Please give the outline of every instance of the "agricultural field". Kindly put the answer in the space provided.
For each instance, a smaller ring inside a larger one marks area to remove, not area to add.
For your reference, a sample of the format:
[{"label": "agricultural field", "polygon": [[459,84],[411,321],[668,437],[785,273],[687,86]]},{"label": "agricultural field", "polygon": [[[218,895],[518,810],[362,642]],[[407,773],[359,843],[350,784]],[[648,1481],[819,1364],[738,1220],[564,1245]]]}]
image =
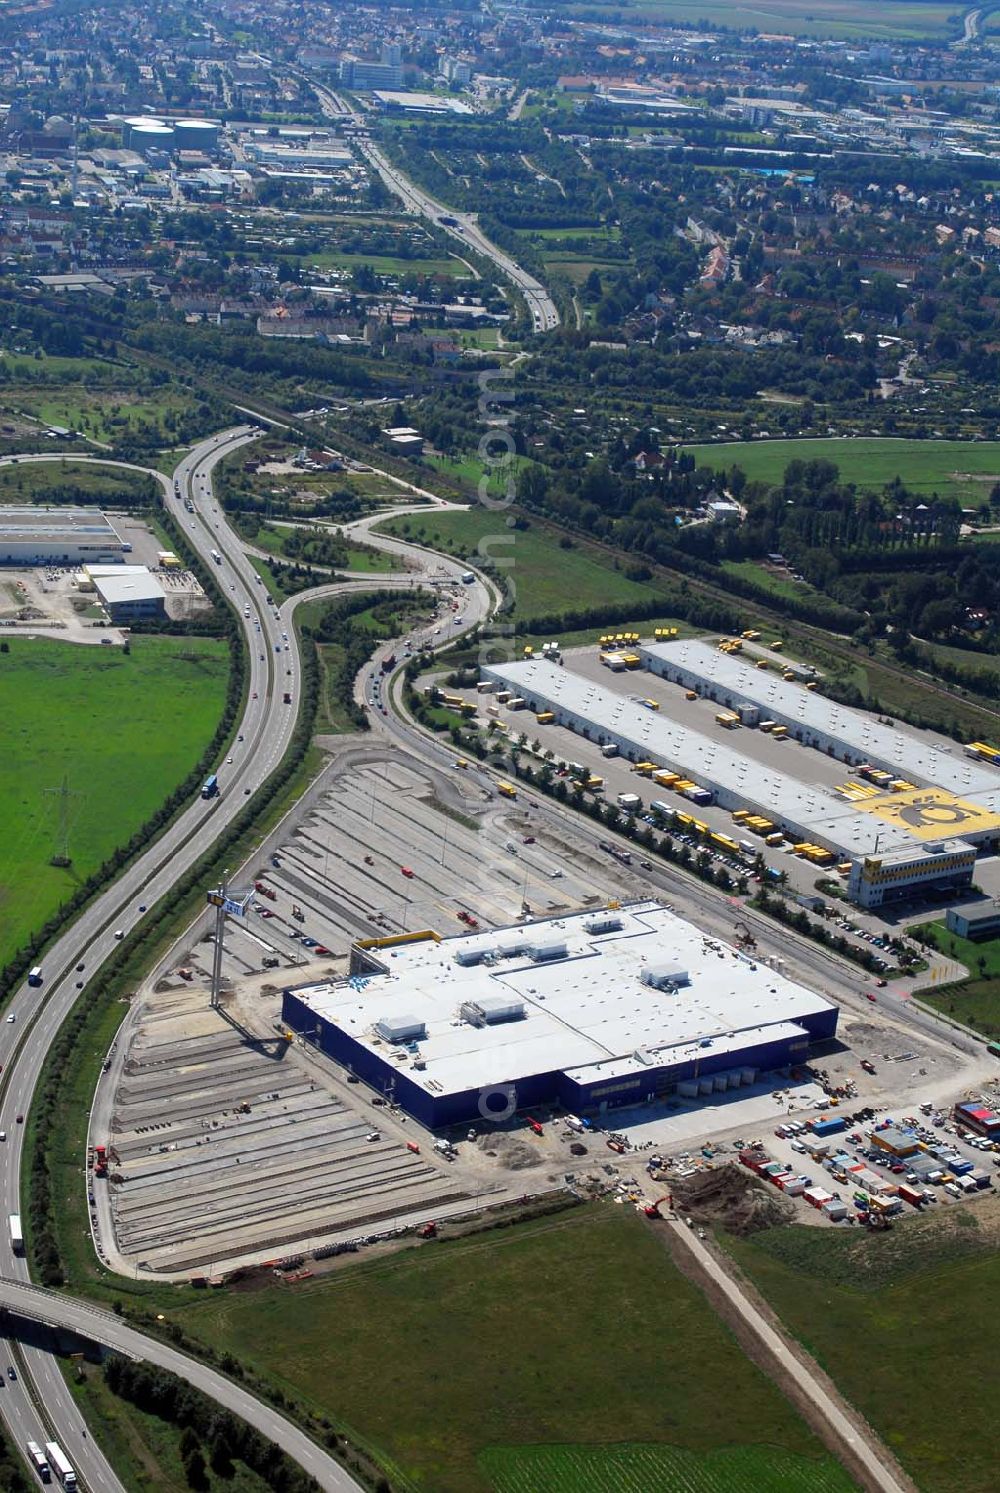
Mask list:
[{"label": "agricultural field", "polygon": [[860,437],[856,438],[808,438],[720,444],[692,445],[685,448],[699,463],[717,470],[740,466],[749,479],[779,484],[789,461],[829,459],[839,467],[842,479],[864,488],[880,489],[898,476],[909,490],[927,498],[931,493],[959,499],[963,506],[985,506],[994,482],[1000,481],[1000,442],[922,441],[913,439]]},{"label": "agricultural field", "polygon": [[[379,1454],[400,1485],[416,1493],[540,1493],[541,1489],[602,1493],[628,1484],[570,1481],[567,1451],[606,1453],[610,1445],[688,1453],[697,1467],[722,1448],[760,1469],[780,1446],[778,1461],[800,1462],[799,1488],[846,1492],[851,1482],[830,1480],[837,1470],[807,1428],[769,1380],[743,1354],[694,1286],[675,1269],[659,1237],[632,1212],[593,1204],[555,1218],[517,1225],[489,1236],[428,1245],[341,1269],[298,1286],[199,1298],[182,1311],[183,1327],[269,1376],[286,1393],[328,1417]],[[538,1448],[555,1450],[559,1481],[527,1481],[517,1467]],[[781,1482],[730,1484],[718,1479],[700,1484],[709,1493],[787,1490]],[[336,1373],[330,1373],[330,1342],[336,1343]]]},{"label": "agricultural field", "polygon": [[582,1447],[536,1447],[490,1449],[479,1457],[479,1466],[491,1476],[496,1493],[596,1493],[726,1493],[829,1493],[850,1493],[855,1485],[840,1465],[828,1457],[822,1460],[786,1453],[774,1447],[738,1447],[699,1454],[673,1447],[646,1445],[640,1446]]},{"label": "agricultural field", "polygon": [[782,1320],[830,1374],[840,1390],[879,1433],[924,1493],[989,1493],[996,1489],[996,1461],[990,1438],[979,1433],[1000,1414],[1000,1384],[992,1373],[968,1373],[969,1365],[991,1363],[1000,1321],[1000,1199],[986,1195],[969,1205],[949,1209],[940,1204],[925,1215],[908,1217],[882,1235],[794,1226],[768,1230],[742,1241],[723,1235],[721,1241]]},{"label": "agricultural field", "polygon": [[485,556],[495,558],[497,577],[508,582],[515,598],[511,617],[516,621],[574,610],[647,603],[659,594],[654,585],[628,579],[598,548],[574,541],[567,549],[553,533],[536,526],[524,529],[508,528],[505,513],[495,513],[477,506],[464,511],[404,516],[385,521],[381,530],[482,563]]},{"label": "agricultural field", "polygon": [[[0,655],[0,820],[5,827],[0,849],[0,964],[31,937],[63,900],[144,823],[197,763],[218,722],[225,698],[230,663],[225,645],[212,639],[175,639],[135,636],[128,655],[119,648],[81,646],[47,640],[11,637],[8,653]],[[48,861],[60,848],[60,790],[64,780],[68,791],[66,802],[67,845],[72,864],[68,869],[53,868]]]},{"label": "agricultural field", "polygon": [[[660,24],[700,22],[740,30],[754,28],[763,33],[777,32],[819,37],[900,40],[961,35],[959,13],[954,6],[908,0],[891,0],[874,8],[856,0],[820,0],[805,7],[797,0],[768,0],[765,7],[737,5],[734,0],[637,0],[636,13]],[[601,14],[620,14],[613,7],[598,4],[577,7],[591,17]]]}]

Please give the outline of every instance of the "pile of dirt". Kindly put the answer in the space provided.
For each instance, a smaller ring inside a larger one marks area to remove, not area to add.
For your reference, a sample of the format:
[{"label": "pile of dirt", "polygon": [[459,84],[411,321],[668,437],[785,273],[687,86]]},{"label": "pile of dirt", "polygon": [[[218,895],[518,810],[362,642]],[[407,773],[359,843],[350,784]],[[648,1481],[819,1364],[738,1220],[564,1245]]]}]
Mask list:
[{"label": "pile of dirt", "polygon": [[539,1165],[542,1159],[525,1141],[515,1136],[499,1132],[484,1134],[478,1137],[477,1146],[487,1156],[495,1157],[506,1170],[519,1171]]},{"label": "pile of dirt", "polygon": [[688,1178],[672,1180],[671,1190],[677,1212],[699,1224],[721,1225],[729,1232],[742,1236],[788,1222],[794,1217],[794,1209],[790,1200],[772,1186],[760,1182],[748,1171],[731,1163],[717,1167],[701,1169]]}]

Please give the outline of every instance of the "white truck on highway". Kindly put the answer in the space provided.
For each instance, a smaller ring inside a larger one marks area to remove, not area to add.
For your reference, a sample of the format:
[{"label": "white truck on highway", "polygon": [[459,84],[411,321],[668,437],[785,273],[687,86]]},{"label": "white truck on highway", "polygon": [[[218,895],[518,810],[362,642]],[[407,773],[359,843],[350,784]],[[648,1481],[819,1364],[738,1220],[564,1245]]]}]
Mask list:
[{"label": "white truck on highway", "polygon": [[23,1254],[24,1250],[24,1243],[20,1215],[12,1213],[9,1217],[10,1236],[12,1249],[15,1254]]},{"label": "white truck on highway", "polygon": [[51,1469],[59,1482],[65,1490],[77,1490],[79,1485],[75,1471],[57,1442],[51,1441],[45,1444],[45,1452]]}]

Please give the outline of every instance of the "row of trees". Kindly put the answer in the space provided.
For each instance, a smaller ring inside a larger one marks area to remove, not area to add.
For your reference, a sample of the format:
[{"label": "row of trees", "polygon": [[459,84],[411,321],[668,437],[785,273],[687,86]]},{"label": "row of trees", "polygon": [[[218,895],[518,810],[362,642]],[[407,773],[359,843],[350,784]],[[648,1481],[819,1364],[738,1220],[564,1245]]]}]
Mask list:
[{"label": "row of trees", "polygon": [[181,1429],[180,1452],[188,1485],[199,1493],[209,1488],[208,1468],[226,1481],[234,1476],[237,1461],[261,1478],[274,1493],[318,1493],[319,1484],[275,1444],[240,1418],[218,1406],[212,1399],[167,1371],[113,1354],[104,1361],[103,1376],[112,1392],[145,1412]]}]

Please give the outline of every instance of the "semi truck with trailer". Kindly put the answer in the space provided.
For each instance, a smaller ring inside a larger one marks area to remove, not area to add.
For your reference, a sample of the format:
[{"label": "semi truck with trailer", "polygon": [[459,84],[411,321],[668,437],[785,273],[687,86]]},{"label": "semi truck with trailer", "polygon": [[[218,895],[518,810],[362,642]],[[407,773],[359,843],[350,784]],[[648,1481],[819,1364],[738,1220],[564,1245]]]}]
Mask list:
[{"label": "semi truck with trailer", "polygon": [[45,1452],[50,1468],[57,1480],[68,1493],[72,1493],[79,1487],[75,1471],[57,1442],[51,1441],[45,1444]]}]

